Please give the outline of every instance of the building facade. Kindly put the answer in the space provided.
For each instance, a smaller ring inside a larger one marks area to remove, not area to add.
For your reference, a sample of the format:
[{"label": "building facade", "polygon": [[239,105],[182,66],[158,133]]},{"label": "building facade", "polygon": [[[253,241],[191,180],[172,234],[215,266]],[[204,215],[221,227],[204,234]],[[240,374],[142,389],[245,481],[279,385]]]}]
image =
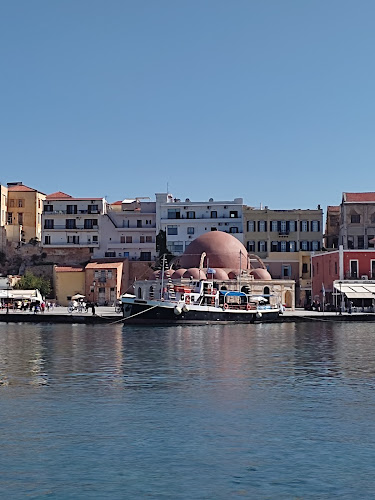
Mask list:
[{"label": "building facade", "polygon": [[106,257],[127,259],[131,260],[152,261],[156,260],[156,215],[155,202],[147,201],[143,201],[139,198],[134,199],[126,199],[120,202],[116,202],[107,206],[106,214],[103,216],[99,230],[100,232],[100,246],[95,248],[93,254],[93,258],[102,258]]},{"label": "building facade", "polygon": [[7,187],[0,184],[0,251],[4,251],[6,244],[6,233],[7,213],[7,207],[8,191]]},{"label": "building facade", "polygon": [[41,219],[43,210],[43,202],[47,195],[37,190],[24,185],[20,182],[15,183],[8,183],[7,212],[6,235],[8,241],[14,243],[20,244],[27,243],[31,241],[41,241],[42,225]]},{"label": "building facade", "polygon": [[183,253],[190,243],[196,238],[209,231],[222,231],[231,234],[243,243],[243,199],[239,198],[229,201],[214,201],[211,197],[208,201],[200,202],[193,202],[188,199],[184,201],[174,198],[171,194],[161,193],[156,193],[156,234],[163,230],[166,235],[166,239],[167,249],[175,255],[179,255]]},{"label": "building facade", "polygon": [[94,249],[100,245],[99,235],[101,220],[106,211],[106,202],[104,198],[75,198],[62,192],[58,192],[47,196],[44,202],[43,216],[42,244],[46,249],[57,248],[63,249],[76,248],[85,248],[89,249],[90,254],[94,254]]},{"label": "building facade", "polygon": [[93,262],[86,265],[85,270],[85,280],[86,284],[85,297],[91,302],[100,305],[114,305],[119,297],[121,293],[123,269],[123,261],[117,262],[109,262],[103,263]]},{"label": "building facade", "polygon": [[326,219],[324,239],[325,243],[325,249],[331,249],[338,248],[339,244],[340,222],[340,206],[327,206],[327,210]]},{"label": "building facade", "polygon": [[374,248],[375,228],[375,192],[359,193],[350,193],[344,192],[342,197],[340,222],[339,241],[345,249],[369,249]]},{"label": "building facade", "polygon": [[311,267],[310,263],[311,253],[322,250],[322,238],[323,212],[319,205],[317,209],[309,210],[270,210],[267,206],[263,208],[244,207],[244,238],[247,251],[259,255],[274,279],[291,279],[296,281],[296,306],[303,306],[305,302],[310,300],[311,292]]}]

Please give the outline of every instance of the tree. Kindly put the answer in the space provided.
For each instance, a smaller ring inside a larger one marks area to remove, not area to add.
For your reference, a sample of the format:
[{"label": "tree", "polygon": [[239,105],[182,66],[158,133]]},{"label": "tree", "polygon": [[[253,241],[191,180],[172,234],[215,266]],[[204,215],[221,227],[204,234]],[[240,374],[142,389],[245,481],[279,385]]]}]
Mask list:
[{"label": "tree", "polygon": [[50,280],[42,277],[36,276],[32,272],[27,271],[21,278],[17,283],[14,288],[17,289],[38,289],[43,297],[48,296],[51,292],[51,285]]}]

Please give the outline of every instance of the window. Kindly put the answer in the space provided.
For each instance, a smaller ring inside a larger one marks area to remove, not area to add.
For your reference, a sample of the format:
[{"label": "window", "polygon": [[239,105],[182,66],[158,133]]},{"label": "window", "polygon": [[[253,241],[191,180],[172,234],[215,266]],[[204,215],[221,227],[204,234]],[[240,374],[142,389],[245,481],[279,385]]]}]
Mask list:
[{"label": "window", "polygon": [[296,242],[294,241],[290,241],[289,244],[289,251],[291,252],[295,252],[296,250]]},{"label": "window", "polygon": [[177,241],[175,242],[169,242],[167,245],[168,250],[172,253],[182,253],[184,250],[184,246],[182,241]]},{"label": "window", "polygon": [[53,212],[53,205],[45,205],[44,207],[44,211],[47,212]]},{"label": "window", "polygon": [[278,250],[278,242],[276,241],[272,241],[271,244],[271,252],[277,252]]},{"label": "window", "polygon": [[301,222],[301,231],[304,232],[308,232],[309,228],[308,230],[308,221],[304,220],[302,221]]},{"label": "window", "polygon": [[301,241],[300,246],[302,251],[308,251],[309,247],[308,241]]},{"label": "window", "polygon": [[353,278],[357,278],[358,276],[358,260],[350,260],[350,277]]},{"label": "window", "polygon": [[145,243],[145,236],[140,236],[140,243]]},{"label": "window", "polygon": [[9,205],[10,207],[14,207],[15,205],[15,200],[14,199],[10,199],[9,201]]},{"label": "window", "polygon": [[65,213],[70,214],[77,214],[77,205],[67,205],[67,212]]},{"label": "window", "polygon": [[212,228],[211,226],[211,231],[217,231],[217,228],[213,226]]},{"label": "window", "polygon": [[187,227],[187,234],[192,235],[193,235],[195,231],[194,227]]},{"label": "window", "polygon": [[357,248],[360,249],[364,249],[364,236],[358,236],[357,242],[358,240],[358,244]]},{"label": "window", "polygon": [[98,222],[98,220],[96,219],[85,219],[84,222],[84,228],[87,229],[93,229],[95,225],[97,228]]},{"label": "window", "polygon": [[88,213],[98,213],[99,209],[98,211],[98,205],[96,204],[92,204],[88,206]]},{"label": "window", "polygon": [[315,220],[311,222],[311,231],[316,232],[318,232],[320,229],[320,222]]},{"label": "window", "polygon": [[47,236],[47,234],[44,238],[44,244],[47,245],[51,244],[51,236]]},{"label": "window", "polygon": [[76,220],[74,219],[66,219],[66,226],[65,224],[66,229],[76,229]]},{"label": "window", "polygon": [[146,236],[146,243],[152,243],[152,236]]},{"label": "window", "polygon": [[45,219],[44,224],[44,229],[53,229],[54,227],[54,220],[52,219]]},{"label": "window", "polygon": [[[230,226],[229,232],[233,234],[234,233],[238,233],[239,231],[238,227],[236,227],[232,226],[231,228]],[[215,229],[216,231],[216,228]]]},{"label": "window", "polygon": [[7,223],[9,224],[13,224],[13,216],[12,212],[8,212],[7,217]]},{"label": "window", "polygon": [[230,218],[238,218],[238,211],[230,211]]},{"label": "window", "polygon": [[217,211],[211,211],[210,215],[212,219],[213,218],[217,218]]},{"label": "window", "polygon": [[286,234],[287,232],[287,225],[286,221],[280,221],[280,231],[282,234]]},{"label": "window", "polygon": [[180,209],[168,209],[168,219],[180,219]]},{"label": "window", "polygon": [[112,251],[107,251],[109,252],[105,252],[105,257],[116,257],[116,253]]},{"label": "window", "polygon": [[277,221],[271,221],[271,232],[277,232],[278,230],[278,225]]},{"label": "window", "polygon": [[93,235],[95,236],[92,237],[92,241],[94,242],[98,242],[98,236]]},{"label": "window", "polygon": [[354,237],[352,236],[348,236],[347,240],[348,248],[349,249],[354,249]]},{"label": "window", "polygon": [[110,279],[112,278],[112,270],[108,270],[107,274],[107,278]]},{"label": "window", "polygon": [[351,223],[360,223],[360,215],[358,214],[352,214],[351,217]]},{"label": "window", "polygon": [[266,252],[267,250],[267,243],[264,241],[259,241],[258,244],[258,251],[261,252]]},{"label": "window", "polygon": [[282,277],[285,278],[290,278],[291,276],[291,265],[282,265]]},{"label": "window", "polygon": [[262,220],[260,221],[258,221],[258,230],[259,232],[263,232],[267,231],[267,228],[266,221]]},{"label": "window", "polygon": [[312,241],[311,246],[312,251],[317,251],[321,248],[320,247],[319,241]]},{"label": "window", "polygon": [[137,228],[142,228],[142,220],[137,220]]},{"label": "window", "polygon": [[67,236],[67,243],[70,244],[78,244],[79,242],[79,236],[73,235],[71,236]]},{"label": "window", "polygon": [[247,251],[250,252],[255,252],[255,241],[248,241],[247,244]]},{"label": "window", "polygon": [[141,252],[140,256],[140,260],[143,261],[151,261],[151,252]]},{"label": "window", "polygon": [[132,243],[132,236],[126,236],[126,243]]},{"label": "window", "polygon": [[20,208],[24,207],[24,200],[22,199],[18,199],[18,207]]},{"label": "window", "polygon": [[308,273],[308,265],[307,263],[303,263],[302,266],[302,273],[304,274]]},{"label": "window", "polygon": [[250,232],[255,232],[255,221],[251,220],[252,221],[247,221],[247,231]]},{"label": "window", "polygon": [[22,225],[23,223],[23,213],[18,213],[18,224]]},{"label": "window", "polygon": [[195,211],[188,211],[186,214],[188,219],[195,219]]},{"label": "window", "polygon": [[296,230],[296,222],[294,221],[289,221],[289,231],[291,232],[295,232]]},{"label": "window", "polygon": [[281,241],[280,244],[280,250],[281,252],[285,252],[287,251],[287,247],[286,243],[288,242],[284,241]]},{"label": "window", "polygon": [[120,239],[120,243],[125,243],[125,236],[121,236]]},{"label": "window", "polygon": [[178,233],[178,226],[167,226],[167,234],[170,235],[177,235]]}]

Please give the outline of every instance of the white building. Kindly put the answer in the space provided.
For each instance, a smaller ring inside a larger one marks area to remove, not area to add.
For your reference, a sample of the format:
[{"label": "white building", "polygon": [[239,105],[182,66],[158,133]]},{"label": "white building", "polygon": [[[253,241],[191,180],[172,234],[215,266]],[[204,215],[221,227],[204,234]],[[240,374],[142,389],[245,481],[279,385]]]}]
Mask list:
[{"label": "white building", "polygon": [[117,202],[108,205],[106,213],[103,217],[100,227],[100,246],[94,249],[93,258],[112,257],[126,258],[130,260],[152,261],[156,259],[156,223],[155,202],[147,201],[141,201],[141,197]]},{"label": "white building", "polygon": [[229,233],[236,237],[239,241],[243,242],[243,199],[239,198],[229,201],[214,201],[211,197],[209,201],[197,202],[191,202],[188,198],[184,201],[174,198],[171,194],[163,193],[156,193],[156,235],[161,230],[165,231],[166,235],[168,250],[175,255],[182,254],[192,240],[209,231],[221,231]]},{"label": "white building", "polygon": [[47,247],[68,248],[76,248],[89,247],[91,254],[100,244],[100,229],[102,217],[106,212],[106,208],[107,204],[104,198],[75,198],[67,194],[61,192],[57,192],[47,196],[44,202],[42,218],[42,245]]}]

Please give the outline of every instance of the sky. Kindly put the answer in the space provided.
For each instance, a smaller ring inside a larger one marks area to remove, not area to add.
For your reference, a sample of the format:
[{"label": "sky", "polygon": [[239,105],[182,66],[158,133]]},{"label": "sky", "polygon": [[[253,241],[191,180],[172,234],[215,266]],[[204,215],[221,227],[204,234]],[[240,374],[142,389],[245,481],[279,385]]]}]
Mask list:
[{"label": "sky", "polygon": [[175,197],[197,201],[241,198],[250,206],[268,205],[272,209],[309,208],[339,204],[343,191],[374,191],[375,137],[374,131],[375,47],[375,2],[371,0],[132,0],[7,0],[0,1],[0,183],[20,181],[47,194],[62,191],[78,197],[103,196],[110,202],[137,196],[155,198],[155,193],[170,191]]}]

